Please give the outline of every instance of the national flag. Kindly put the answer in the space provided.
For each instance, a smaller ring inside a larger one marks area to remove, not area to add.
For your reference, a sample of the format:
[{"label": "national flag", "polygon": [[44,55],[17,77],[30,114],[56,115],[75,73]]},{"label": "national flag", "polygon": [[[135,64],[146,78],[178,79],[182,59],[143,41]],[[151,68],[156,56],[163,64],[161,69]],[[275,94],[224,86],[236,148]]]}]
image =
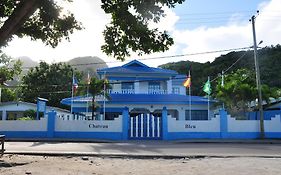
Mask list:
[{"label": "national flag", "polygon": [[[189,69],[189,74],[187,78],[183,83],[183,86],[187,87],[185,88],[190,88],[191,86],[191,76],[190,71]],[[191,67],[190,68],[191,70]]]},{"label": "national flag", "polygon": [[88,85],[90,84],[91,80],[89,72],[88,71],[86,82]]},{"label": "national flag", "polygon": [[73,80],[72,84],[73,92],[75,93],[77,91],[78,87],[78,79],[77,81],[76,77],[73,76]]},{"label": "national flag", "polygon": [[211,87],[210,80],[208,79],[203,88],[203,91],[209,95],[211,94]]},{"label": "national flag", "polygon": [[186,80],[184,81],[183,86],[186,86],[184,87],[189,88],[191,85],[191,76],[188,76]]}]

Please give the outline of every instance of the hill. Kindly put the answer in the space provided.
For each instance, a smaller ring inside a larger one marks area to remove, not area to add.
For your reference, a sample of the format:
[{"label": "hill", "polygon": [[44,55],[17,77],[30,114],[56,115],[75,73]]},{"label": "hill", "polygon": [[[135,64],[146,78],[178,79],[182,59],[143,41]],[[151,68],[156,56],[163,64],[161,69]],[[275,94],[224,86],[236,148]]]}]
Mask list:
[{"label": "hill", "polygon": [[87,78],[86,77],[89,71],[89,73],[91,77],[93,76],[97,77],[98,76],[96,70],[102,68],[106,68],[108,67],[106,63],[100,58],[95,56],[94,57],[88,56],[85,57],[80,57],[74,58],[68,61],[67,63],[71,65],[77,70],[83,72],[83,78]]},{"label": "hill", "polygon": [[[100,68],[104,68],[108,67],[106,63],[101,59],[98,57],[94,57],[88,56],[86,57],[80,57],[74,58],[66,62],[66,63],[71,65],[77,70],[82,72],[83,74],[83,79],[86,79],[87,74],[89,71],[90,76],[94,76],[97,77],[97,75],[96,70]],[[23,70],[19,77],[15,77],[13,81],[6,82],[11,86],[13,86],[18,84],[22,76],[26,75],[30,68],[38,66],[39,64],[38,62],[34,61],[28,57],[20,57],[15,60],[20,60],[22,63]]]},{"label": "hill", "polygon": [[[168,63],[158,66],[162,68],[174,70],[181,74],[188,74],[189,69],[191,65],[192,86],[193,84],[192,93],[194,95],[202,95],[202,87],[206,80],[209,75],[211,80],[219,76],[222,71],[226,71],[230,67],[231,67],[226,73],[229,73],[236,70],[240,68],[244,68],[254,70],[254,64],[253,51],[238,51],[236,52],[231,52],[216,58],[213,62],[200,63],[196,62],[185,61]],[[277,46],[265,47],[258,50],[258,57],[260,68],[261,79],[261,83],[269,85],[270,87],[274,87],[281,88],[281,72],[280,68],[281,64],[281,45],[275,45]],[[230,66],[237,61],[239,58],[240,60],[232,67]],[[213,82],[211,86],[215,86],[215,82]]]}]

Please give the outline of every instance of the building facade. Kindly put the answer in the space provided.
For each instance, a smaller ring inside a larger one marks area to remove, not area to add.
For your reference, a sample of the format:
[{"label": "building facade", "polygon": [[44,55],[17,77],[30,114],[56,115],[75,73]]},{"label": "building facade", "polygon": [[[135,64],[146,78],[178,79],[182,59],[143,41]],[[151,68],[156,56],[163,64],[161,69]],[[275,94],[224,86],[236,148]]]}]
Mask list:
[{"label": "building facade", "polygon": [[[99,117],[95,118],[98,120],[111,120],[121,115],[124,107],[128,107],[129,111],[131,117],[140,115],[141,114],[151,114],[155,116],[161,116],[163,107],[166,107],[168,111],[168,115],[170,115],[177,120],[210,120],[214,115],[212,111],[208,111],[208,99],[203,97],[186,95],[186,89],[183,85],[184,80],[186,79],[186,75],[179,75],[176,71],[150,67],[136,60],[135,60],[118,67],[99,69],[97,72],[100,79],[108,78],[111,88],[106,91],[111,98],[106,99],[102,96],[96,98],[96,100],[99,104]],[[91,108],[88,106],[92,99],[93,98],[84,96],[82,97],[78,97],[63,99],[61,104],[73,105],[73,111],[77,113],[81,113],[87,116],[91,116]]]}]

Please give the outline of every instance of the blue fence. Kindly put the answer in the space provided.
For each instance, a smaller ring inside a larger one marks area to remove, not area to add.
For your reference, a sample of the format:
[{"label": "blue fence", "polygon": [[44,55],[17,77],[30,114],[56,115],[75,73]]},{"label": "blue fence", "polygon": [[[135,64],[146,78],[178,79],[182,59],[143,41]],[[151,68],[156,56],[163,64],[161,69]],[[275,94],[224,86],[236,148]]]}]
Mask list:
[{"label": "blue fence", "polygon": [[[76,139],[104,139],[109,140],[148,139],[168,140],[187,139],[192,139],[196,138],[205,139],[250,139],[259,138],[260,134],[258,130],[247,130],[247,122],[251,124],[248,126],[253,126],[253,122],[258,124],[258,121],[249,120],[237,121],[229,117],[226,111],[220,110],[218,118],[216,121],[219,126],[214,131],[206,130],[199,131],[196,126],[185,124],[185,123],[194,121],[176,121],[186,127],[178,131],[174,131],[168,130],[172,123],[168,123],[171,119],[168,120],[168,114],[166,106],[162,110],[162,116],[154,116],[150,114],[131,116],[130,117],[129,110],[126,106],[122,112],[122,117],[118,121],[120,126],[120,130],[112,130],[111,125],[101,124],[94,121],[90,124],[85,121],[72,121],[72,127],[76,127],[75,122],[79,123],[85,123],[89,130],[77,129],[73,131],[69,130],[63,131],[57,129],[56,116],[57,118],[56,112],[49,112],[47,121],[45,121],[45,129],[37,130],[28,130],[29,128],[24,127],[23,124],[29,121],[0,121],[0,135],[3,134],[8,138],[31,138],[35,139],[46,138],[52,139],[57,138],[63,139],[67,138]],[[281,111],[265,111],[266,118],[265,123],[267,122],[265,133],[266,138],[281,138],[281,120],[279,116]],[[13,128],[3,129],[3,124],[15,122],[18,124],[21,122],[20,126],[25,130],[20,130],[17,128]],[[244,131],[238,126],[236,130],[232,125],[234,121],[235,125],[242,123],[244,128]],[[198,123],[206,122],[204,126],[211,127],[212,121],[198,121]],[[95,129],[97,128],[106,128],[98,133]],[[258,114],[249,114],[250,117]],[[268,123],[272,124],[273,129]]]}]

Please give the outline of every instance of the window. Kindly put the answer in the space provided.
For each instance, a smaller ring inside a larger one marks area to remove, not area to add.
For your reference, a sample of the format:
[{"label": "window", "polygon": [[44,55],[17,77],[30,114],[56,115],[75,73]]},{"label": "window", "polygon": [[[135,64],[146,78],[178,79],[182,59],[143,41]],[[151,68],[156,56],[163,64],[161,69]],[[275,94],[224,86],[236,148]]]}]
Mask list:
[{"label": "window", "polygon": [[190,119],[189,110],[186,110],[185,113],[185,117],[186,115],[185,119],[188,120],[208,120],[208,111],[206,110],[191,110],[191,117]]},{"label": "window", "polygon": [[173,109],[169,109],[168,111],[168,115],[171,115],[172,118],[176,118],[176,120],[179,120],[179,115],[178,110]]},{"label": "window", "polygon": [[175,94],[180,94],[180,88],[178,87],[173,87],[172,89],[172,93]]},{"label": "window", "polygon": [[119,115],[122,115],[122,112],[106,112],[105,115],[105,120],[114,120],[114,119],[119,117]]},{"label": "window", "polygon": [[133,90],[134,88],[134,82],[122,82],[122,86],[121,84],[122,87],[120,88],[124,89],[128,89]]},{"label": "window", "polygon": [[148,92],[151,94],[156,94],[160,92],[160,82],[149,82],[148,87]]}]

